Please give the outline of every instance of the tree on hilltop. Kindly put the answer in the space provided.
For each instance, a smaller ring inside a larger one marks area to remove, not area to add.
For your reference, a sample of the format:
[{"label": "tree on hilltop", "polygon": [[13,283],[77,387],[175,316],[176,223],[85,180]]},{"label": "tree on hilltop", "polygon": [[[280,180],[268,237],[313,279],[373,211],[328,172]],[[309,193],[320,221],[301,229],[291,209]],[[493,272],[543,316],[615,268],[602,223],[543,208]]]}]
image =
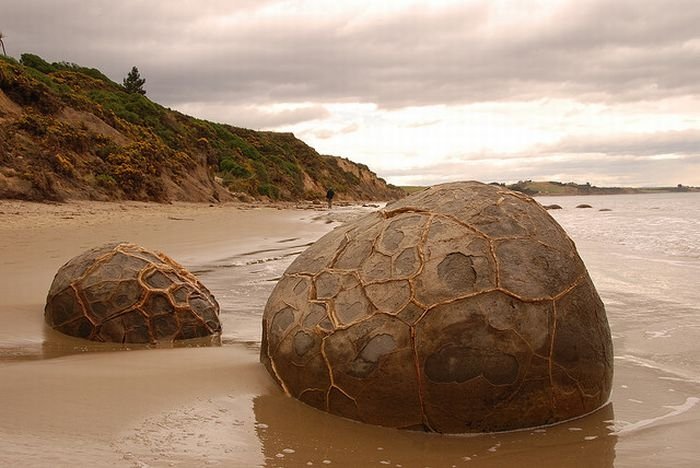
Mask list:
[{"label": "tree on hilltop", "polygon": [[145,83],[145,79],[141,77],[137,67],[133,66],[131,70],[128,74],[123,81],[123,85],[128,93],[136,93],[144,95],[147,93],[143,87]]},{"label": "tree on hilltop", "polygon": [[6,52],[4,43],[3,38],[4,37],[5,37],[1,31],[0,32],[0,46],[2,47],[3,55],[6,56]]}]

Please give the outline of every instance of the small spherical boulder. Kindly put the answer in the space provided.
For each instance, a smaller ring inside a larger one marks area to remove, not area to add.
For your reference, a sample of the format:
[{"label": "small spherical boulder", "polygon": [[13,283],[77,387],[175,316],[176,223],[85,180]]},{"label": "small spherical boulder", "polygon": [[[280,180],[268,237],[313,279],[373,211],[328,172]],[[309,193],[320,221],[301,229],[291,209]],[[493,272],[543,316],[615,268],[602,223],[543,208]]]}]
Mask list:
[{"label": "small spherical boulder", "polygon": [[213,295],[196,277],[182,266],[162,253],[152,252],[131,243],[115,243],[92,249],[72,259],[58,270],[48,294],[44,320],[53,328],[68,335],[103,342],[130,343],[155,343],[209,336],[220,333],[219,306]]},{"label": "small spherical boulder", "polygon": [[584,415],[608,402],[613,370],[612,342],[604,307],[572,242],[541,205],[529,197],[500,187],[471,182],[438,185],[392,204],[357,221],[331,231],[303,253],[291,264],[271,294],[264,311],[261,361],[286,393],[319,409],[359,421],[391,427],[450,433],[503,431],[550,424]]}]

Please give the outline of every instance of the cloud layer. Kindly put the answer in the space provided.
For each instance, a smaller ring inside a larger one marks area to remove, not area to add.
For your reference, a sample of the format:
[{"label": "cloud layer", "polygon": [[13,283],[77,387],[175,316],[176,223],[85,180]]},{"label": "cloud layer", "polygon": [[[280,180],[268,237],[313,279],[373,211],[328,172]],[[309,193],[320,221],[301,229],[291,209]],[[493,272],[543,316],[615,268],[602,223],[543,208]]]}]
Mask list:
[{"label": "cloud layer", "polygon": [[414,4],[390,15],[381,13],[359,14],[352,8],[325,15],[298,1],[298,9],[272,8],[288,2],[103,1],[6,1],[0,11],[10,50],[36,51],[57,59],[66,59],[109,68],[114,75],[136,63],[146,70],[153,94],[170,103],[225,101],[243,105],[282,102],[371,102],[383,107],[575,96],[579,99],[608,101],[639,100],[690,93],[697,94],[700,89],[700,10],[695,0],[636,0],[557,2],[534,2],[529,8],[517,10],[513,2],[469,2],[433,8]]},{"label": "cloud layer", "polygon": [[[404,170],[386,159],[388,153],[347,146],[350,133],[360,138],[381,138],[376,131],[397,126],[428,136],[450,134],[451,141],[492,119],[494,132],[524,104],[542,125],[519,121],[519,128],[538,138],[525,138],[518,153],[550,158],[553,151],[590,162],[591,153],[630,157],[679,154],[694,158],[700,119],[700,6],[696,0],[463,1],[389,2],[260,1],[93,1],[7,0],[0,6],[0,24],[9,53],[35,52],[50,60],[66,60],[101,68],[118,81],[134,64],[140,68],[150,97],[169,106],[207,118],[255,128],[281,128],[304,132],[326,151],[344,154],[380,168]],[[458,147],[424,156],[423,166],[443,167],[446,172],[456,155],[466,160],[488,153],[490,160],[506,161],[514,159],[496,146],[467,149]],[[450,120],[433,109],[449,109],[480,104],[501,104],[500,109]],[[572,102],[574,109],[557,108],[545,127],[544,112],[554,112],[549,102]],[[369,105],[362,111],[333,111],[334,106]],[[510,125],[501,138],[517,138],[516,125]],[[686,183],[700,184],[700,174],[692,171]],[[622,118],[615,129],[610,126],[611,115]],[[622,180],[626,168],[612,165],[618,176]],[[598,179],[616,178],[614,173],[599,172]],[[596,112],[608,124],[596,126]],[[667,122],[675,114],[682,115],[683,121]],[[587,122],[569,112],[588,114]],[[544,173],[556,173],[556,166],[550,166]]]}]

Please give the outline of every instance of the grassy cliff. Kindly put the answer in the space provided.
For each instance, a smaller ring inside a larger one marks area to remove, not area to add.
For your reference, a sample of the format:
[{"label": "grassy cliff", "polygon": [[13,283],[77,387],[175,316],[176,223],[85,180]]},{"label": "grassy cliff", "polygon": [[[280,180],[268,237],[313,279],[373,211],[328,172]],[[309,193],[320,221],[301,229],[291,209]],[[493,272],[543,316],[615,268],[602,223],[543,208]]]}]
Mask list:
[{"label": "grassy cliff", "polygon": [[68,63],[48,63],[36,55],[24,54],[20,62],[8,57],[0,57],[0,198],[17,198],[33,200],[95,199],[100,200],[128,199],[158,201],[209,201],[248,197],[278,200],[321,199],[327,187],[333,187],[339,198],[349,200],[384,200],[403,196],[403,191],[385,183],[366,167],[338,157],[321,155],[290,133],[260,132],[197,119],[158,105],[139,93],[130,93],[97,70]]}]

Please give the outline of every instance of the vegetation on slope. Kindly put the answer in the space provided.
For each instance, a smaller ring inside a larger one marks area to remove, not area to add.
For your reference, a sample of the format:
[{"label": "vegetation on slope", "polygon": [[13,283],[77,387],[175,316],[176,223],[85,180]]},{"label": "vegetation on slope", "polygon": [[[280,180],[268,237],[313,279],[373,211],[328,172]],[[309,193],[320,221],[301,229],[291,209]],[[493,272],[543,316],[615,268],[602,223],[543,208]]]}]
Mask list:
[{"label": "vegetation on slope", "polygon": [[379,179],[366,167],[341,158],[321,155],[291,134],[254,131],[197,119],[160,106],[139,93],[130,93],[97,70],[70,63],[48,63],[36,55],[23,54],[20,61],[0,56],[0,198],[20,198],[40,200],[60,200],[66,198],[207,201],[229,199],[244,193],[252,197],[287,200],[322,198],[327,187],[333,187],[342,199],[386,199],[400,197],[403,192]]}]

